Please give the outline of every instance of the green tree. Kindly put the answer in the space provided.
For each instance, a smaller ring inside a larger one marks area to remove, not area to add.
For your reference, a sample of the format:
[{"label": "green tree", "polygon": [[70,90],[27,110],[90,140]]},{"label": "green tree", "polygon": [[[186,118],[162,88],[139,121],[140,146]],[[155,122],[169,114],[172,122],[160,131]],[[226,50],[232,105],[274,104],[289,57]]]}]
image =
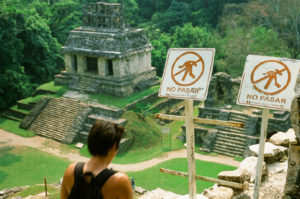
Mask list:
[{"label": "green tree", "polygon": [[170,7],[169,7],[165,12],[155,13],[152,18],[152,22],[156,27],[160,29],[164,32],[173,33],[176,27],[176,26],[180,26],[188,22],[190,15],[190,9],[188,4],[187,3],[176,0],[172,0]]},{"label": "green tree", "polygon": [[271,29],[268,29],[264,27],[252,27],[254,28],[246,29],[239,28],[237,29],[228,29],[224,38],[219,40],[217,46],[215,63],[217,71],[222,71],[230,74],[236,77],[241,76],[243,71],[244,66],[247,55],[251,54],[260,55],[282,57],[287,57],[289,56],[287,44],[283,39],[279,37],[278,33]]},{"label": "green tree", "polygon": [[0,91],[1,95],[0,106],[0,110],[12,104],[17,100],[28,96],[32,91],[36,83],[42,83],[51,80],[55,74],[59,71],[63,61],[61,55],[59,54],[60,46],[55,38],[52,37],[51,32],[47,24],[47,21],[41,18],[33,6],[29,6],[28,4],[18,0],[14,0],[10,1],[5,1],[0,9],[0,41],[3,45],[0,45]]},{"label": "green tree", "polygon": [[253,0],[246,4],[241,7],[241,13],[229,13],[223,17],[219,26],[219,30],[224,32],[228,28],[234,29],[239,28],[251,28],[256,26],[260,26],[268,28],[273,30],[277,32],[280,38],[283,38],[289,46],[288,52],[290,53],[292,58],[299,58],[300,56],[300,4],[298,0]]},{"label": "green tree", "polygon": [[81,8],[82,6],[78,3],[72,0],[66,0],[55,3],[50,8],[50,9],[52,16],[50,17],[49,24],[52,34],[58,41],[60,44],[64,44],[70,31],[75,28],[80,26],[81,24],[81,19],[82,13]]},{"label": "green tree", "polygon": [[201,27],[193,27],[192,23],[188,23],[181,27],[177,27],[174,34],[172,38],[172,47],[181,48],[201,48],[212,47],[214,46],[210,46],[212,39],[213,41],[213,36],[205,27],[199,28]]}]

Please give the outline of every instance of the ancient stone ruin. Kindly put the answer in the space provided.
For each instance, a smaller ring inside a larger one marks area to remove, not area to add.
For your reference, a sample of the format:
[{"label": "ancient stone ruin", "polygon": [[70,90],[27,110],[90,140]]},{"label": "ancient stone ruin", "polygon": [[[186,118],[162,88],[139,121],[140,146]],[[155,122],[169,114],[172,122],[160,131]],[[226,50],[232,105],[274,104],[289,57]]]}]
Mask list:
[{"label": "ancient stone ruin", "polygon": [[66,85],[71,89],[87,92],[100,93],[105,93],[116,96],[122,97],[127,96],[136,91],[141,90],[158,83],[155,68],[151,66],[151,51],[153,47],[149,42],[146,35],[142,29],[131,29],[125,27],[124,16],[124,8],[121,4],[115,3],[110,3],[99,2],[87,4],[83,8],[83,15],[82,26],[74,29],[70,32],[66,42],[62,49],[65,60],[65,70],[55,77],[55,83],[58,84]]}]

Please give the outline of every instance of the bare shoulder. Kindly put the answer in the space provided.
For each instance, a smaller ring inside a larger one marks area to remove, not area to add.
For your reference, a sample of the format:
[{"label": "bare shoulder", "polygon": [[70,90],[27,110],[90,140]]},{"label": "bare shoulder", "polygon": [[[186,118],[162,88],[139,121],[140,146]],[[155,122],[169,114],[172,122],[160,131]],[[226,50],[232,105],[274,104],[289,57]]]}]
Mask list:
[{"label": "bare shoulder", "polygon": [[107,198],[111,198],[130,199],[132,198],[132,190],[130,181],[129,177],[126,174],[119,172],[109,178],[107,182],[104,185],[102,191],[104,196],[107,196]]},{"label": "bare shoulder", "polygon": [[67,178],[74,177],[74,171],[76,164],[77,163],[73,163],[69,165],[65,171],[64,175],[64,179],[66,177]]},{"label": "bare shoulder", "polygon": [[76,163],[71,163],[73,164],[70,164],[67,168],[64,173],[63,180],[61,188],[61,199],[65,199],[69,197],[67,196],[70,194],[72,186],[73,186],[74,182],[74,170]]},{"label": "bare shoulder", "polygon": [[110,179],[116,182],[116,183],[123,184],[121,183],[126,183],[130,182],[129,178],[126,174],[119,172],[115,174],[110,178]]}]

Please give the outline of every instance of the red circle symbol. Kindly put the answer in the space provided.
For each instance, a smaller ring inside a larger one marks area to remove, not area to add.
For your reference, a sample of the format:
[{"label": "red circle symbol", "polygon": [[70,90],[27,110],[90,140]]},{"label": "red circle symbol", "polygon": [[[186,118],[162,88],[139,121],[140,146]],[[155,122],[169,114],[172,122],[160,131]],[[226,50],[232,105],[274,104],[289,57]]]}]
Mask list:
[{"label": "red circle symbol", "polygon": [[204,62],[201,56],[198,54],[194,52],[186,52],[177,57],[172,66],[171,71],[171,77],[174,82],[178,85],[183,86],[188,86],[192,85],[198,81],[200,79],[204,72]]},{"label": "red circle symbol", "polygon": [[262,62],[255,66],[251,74],[251,81],[254,86],[254,89],[261,93],[263,93],[267,95],[274,95],[279,93],[286,89],[290,82],[291,78],[291,73],[288,67],[283,63],[279,61],[275,60],[268,60]]}]

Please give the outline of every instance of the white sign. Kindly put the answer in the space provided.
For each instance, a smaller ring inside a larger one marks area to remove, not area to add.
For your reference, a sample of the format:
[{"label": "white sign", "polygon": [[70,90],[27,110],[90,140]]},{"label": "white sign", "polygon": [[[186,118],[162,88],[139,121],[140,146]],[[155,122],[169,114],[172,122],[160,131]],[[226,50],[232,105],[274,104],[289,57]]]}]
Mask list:
[{"label": "white sign", "polygon": [[241,105],[258,107],[263,108],[275,109],[284,110],[290,110],[291,106],[292,100],[295,94],[294,92],[294,88],[299,70],[300,61],[291,59],[271,57],[262,56],[248,55],[245,66],[240,88],[237,100],[237,104]]},{"label": "white sign", "polygon": [[197,49],[187,48],[185,49],[169,49],[167,57],[161,86],[159,92],[159,96],[162,97],[177,98],[188,99],[205,100],[207,93],[212,71],[215,52],[215,49]]}]

